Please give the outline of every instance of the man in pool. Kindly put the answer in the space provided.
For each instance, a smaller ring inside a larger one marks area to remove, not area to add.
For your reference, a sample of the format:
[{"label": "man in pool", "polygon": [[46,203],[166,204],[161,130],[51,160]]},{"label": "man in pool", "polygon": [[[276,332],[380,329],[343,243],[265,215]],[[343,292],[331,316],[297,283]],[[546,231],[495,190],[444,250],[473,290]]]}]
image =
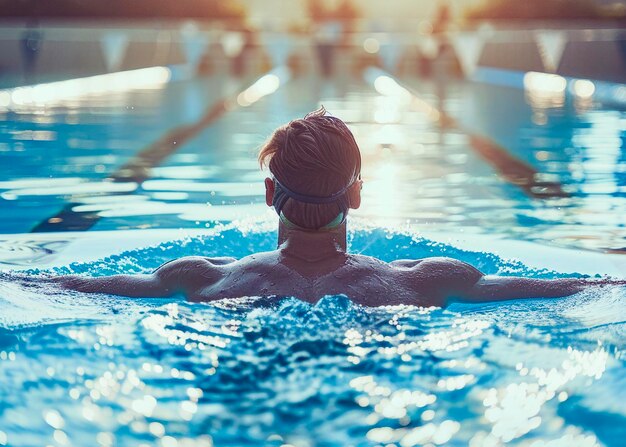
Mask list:
[{"label": "man in pool", "polygon": [[63,288],[84,292],[103,293],[132,297],[167,297],[183,293],[189,301],[211,301],[226,298],[250,296],[293,296],[312,303],[326,295],[344,294],[357,303],[368,306],[407,304],[423,306],[442,306],[454,299],[473,302],[492,301],[532,297],[564,297],[594,286],[626,284],[626,280],[558,279],[548,280],[514,277],[489,277],[468,264],[454,259],[438,257],[415,260],[399,260],[389,263],[367,256],[349,254],[346,250],[346,220],[349,210],[359,208],[361,201],[361,160],[359,148],[352,134],[343,121],[328,115],[323,108],[276,130],[260,151],[259,158],[261,165],[269,168],[271,176],[265,179],[266,203],[278,213],[278,247],[274,251],[255,254],[240,259],[228,258],[185,257],[166,263],[150,275],[118,275],[107,277],[60,276],[47,279]]}]

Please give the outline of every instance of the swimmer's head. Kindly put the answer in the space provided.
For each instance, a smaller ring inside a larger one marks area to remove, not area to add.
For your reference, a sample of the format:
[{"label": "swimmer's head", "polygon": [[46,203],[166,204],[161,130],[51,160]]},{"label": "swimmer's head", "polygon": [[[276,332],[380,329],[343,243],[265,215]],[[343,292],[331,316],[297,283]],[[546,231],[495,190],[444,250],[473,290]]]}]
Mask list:
[{"label": "swimmer's head", "polygon": [[[288,221],[300,227],[308,229],[319,229],[335,222],[343,222],[348,208],[357,209],[360,205],[360,182],[361,159],[359,148],[352,134],[344,122],[338,118],[327,115],[323,107],[300,119],[294,120],[276,130],[262,148],[258,156],[261,166],[267,166],[274,177],[265,179],[266,191],[266,202],[268,206],[277,205],[275,195],[282,185],[282,194],[287,196],[279,210]],[[326,203],[313,203],[306,198],[327,198],[338,194],[339,200]]]}]

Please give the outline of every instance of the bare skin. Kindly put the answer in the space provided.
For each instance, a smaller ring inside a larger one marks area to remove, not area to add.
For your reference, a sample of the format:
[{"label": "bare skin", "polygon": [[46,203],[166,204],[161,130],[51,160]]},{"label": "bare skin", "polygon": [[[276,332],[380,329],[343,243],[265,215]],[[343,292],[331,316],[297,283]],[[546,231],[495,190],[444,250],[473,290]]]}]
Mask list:
[{"label": "bare skin", "polygon": [[[548,298],[568,296],[590,287],[613,285],[626,285],[626,280],[614,279],[558,279],[546,280],[516,277],[488,277],[469,264],[450,258],[435,257],[417,260],[400,260],[389,263],[367,256],[349,254],[346,250],[346,223],[331,231],[311,231],[287,228],[280,222],[279,227],[279,242],[277,250],[255,254],[239,259],[225,258],[185,257],[166,263],[150,275],[119,275],[95,278],[71,275],[35,279],[36,282],[53,283],[63,288],[91,293],[103,293],[131,297],[169,297],[182,294],[190,301],[201,302],[249,296],[292,296],[313,303],[326,295],[344,294],[360,305],[375,306],[407,304],[421,306],[445,306],[452,299],[470,302],[479,302],[538,297]],[[360,206],[360,189],[351,192],[352,209]],[[273,193],[273,183],[266,181],[266,201],[270,206]],[[22,281],[32,282],[33,278],[20,277]]]},{"label": "bare skin", "polygon": [[221,258],[185,257],[166,263],[150,275],[121,275],[94,278],[70,275],[48,278],[46,282],[50,281],[64,288],[83,292],[104,293],[132,297],[167,297],[182,294],[190,301],[204,302],[222,299],[249,296],[292,296],[313,303],[325,295],[345,294],[358,304],[372,306],[407,304],[421,306],[445,306],[452,299],[471,302],[496,301],[519,298],[568,296],[591,286],[614,285],[626,285],[626,280],[560,279],[547,280],[513,277],[488,277],[468,264],[451,258],[436,257],[417,260],[400,260],[388,263],[366,256],[348,254],[345,250],[345,224],[340,230],[329,232],[310,232],[298,230],[287,230],[281,223],[279,248],[274,251],[255,254],[241,259]]}]

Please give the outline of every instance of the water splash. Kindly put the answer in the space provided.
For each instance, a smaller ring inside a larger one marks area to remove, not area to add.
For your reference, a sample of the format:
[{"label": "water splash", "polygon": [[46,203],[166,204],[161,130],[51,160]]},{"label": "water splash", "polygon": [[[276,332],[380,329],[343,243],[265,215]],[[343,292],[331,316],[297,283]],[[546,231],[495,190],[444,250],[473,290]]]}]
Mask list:
[{"label": "water splash", "polygon": [[[499,304],[454,305],[446,309],[403,306],[364,308],[341,296],[327,296],[314,305],[292,298],[277,300],[246,298],[199,305],[178,300],[129,300],[25,288],[0,282],[0,441],[13,446],[40,445],[146,445],[150,446],[271,445],[318,446],[397,444],[404,447],[424,444],[458,446],[501,445],[619,445],[625,434],[626,412],[623,408],[624,356],[624,288],[607,289],[555,300],[522,300]],[[171,258],[188,255],[243,256],[254,251],[272,249],[275,242],[268,233],[226,230],[211,236],[185,239],[116,255],[101,261],[73,264],[53,271],[97,275],[149,271]],[[488,273],[513,274],[541,277],[555,275],[486,253],[470,252],[406,234],[362,230],[349,234],[351,250],[389,259],[447,255],[466,261]]]}]

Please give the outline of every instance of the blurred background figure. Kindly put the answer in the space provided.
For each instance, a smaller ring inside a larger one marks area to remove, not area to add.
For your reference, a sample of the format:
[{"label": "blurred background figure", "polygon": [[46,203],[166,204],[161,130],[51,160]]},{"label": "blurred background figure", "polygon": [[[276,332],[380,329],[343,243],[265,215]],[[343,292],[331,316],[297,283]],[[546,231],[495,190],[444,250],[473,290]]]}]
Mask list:
[{"label": "blurred background figure", "polygon": [[32,77],[43,37],[41,32],[38,28],[37,21],[27,22],[26,28],[22,33],[22,37],[20,42],[20,46],[22,59],[24,78],[25,83],[29,83],[32,82]]},{"label": "blurred background figure", "polygon": [[449,50],[449,43],[447,39],[447,33],[449,30],[451,19],[451,12],[448,0],[438,0],[436,12],[432,22],[432,34],[436,40],[438,45],[437,53],[437,57],[440,58]]},{"label": "blurred background figure", "polygon": [[357,13],[351,1],[345,0],[338,2],[333,1],[309,0],[308,5],[308,10],[312,25],[311,35],[314,43],[319,63],[320,71],[323,76],[328,78],[332,76],[334,72],[334,65],[337,54],[337,50],[342,46],[347,44],[347,39],[353,22],[356,18]]},{"label": "blurred background figure", "polygon": [[[434,59],[434,76],[436,87],[436,93],[438,100],[438,110],[445,110],[446,90],[449,79],[454,74],[454,64],[456,57],[452,46],[448,39],[448,34],[452,18],[449,0],[439,0],[433,21],[432,30],[432,35],[436,44],[436,55]],[[449,120],[443,115],[439,120],[440,128],[444,128],[449,124]]]},{"label": "blurred background figure", "polygon": [[242,44],[239,53],[233,57],[232,66],[232,73],[236,76],[241,76],[245,74],[251,59],[253,58],[258,45],[255,39],[255,31],[249,26],[244,26],[240,33]]}]

